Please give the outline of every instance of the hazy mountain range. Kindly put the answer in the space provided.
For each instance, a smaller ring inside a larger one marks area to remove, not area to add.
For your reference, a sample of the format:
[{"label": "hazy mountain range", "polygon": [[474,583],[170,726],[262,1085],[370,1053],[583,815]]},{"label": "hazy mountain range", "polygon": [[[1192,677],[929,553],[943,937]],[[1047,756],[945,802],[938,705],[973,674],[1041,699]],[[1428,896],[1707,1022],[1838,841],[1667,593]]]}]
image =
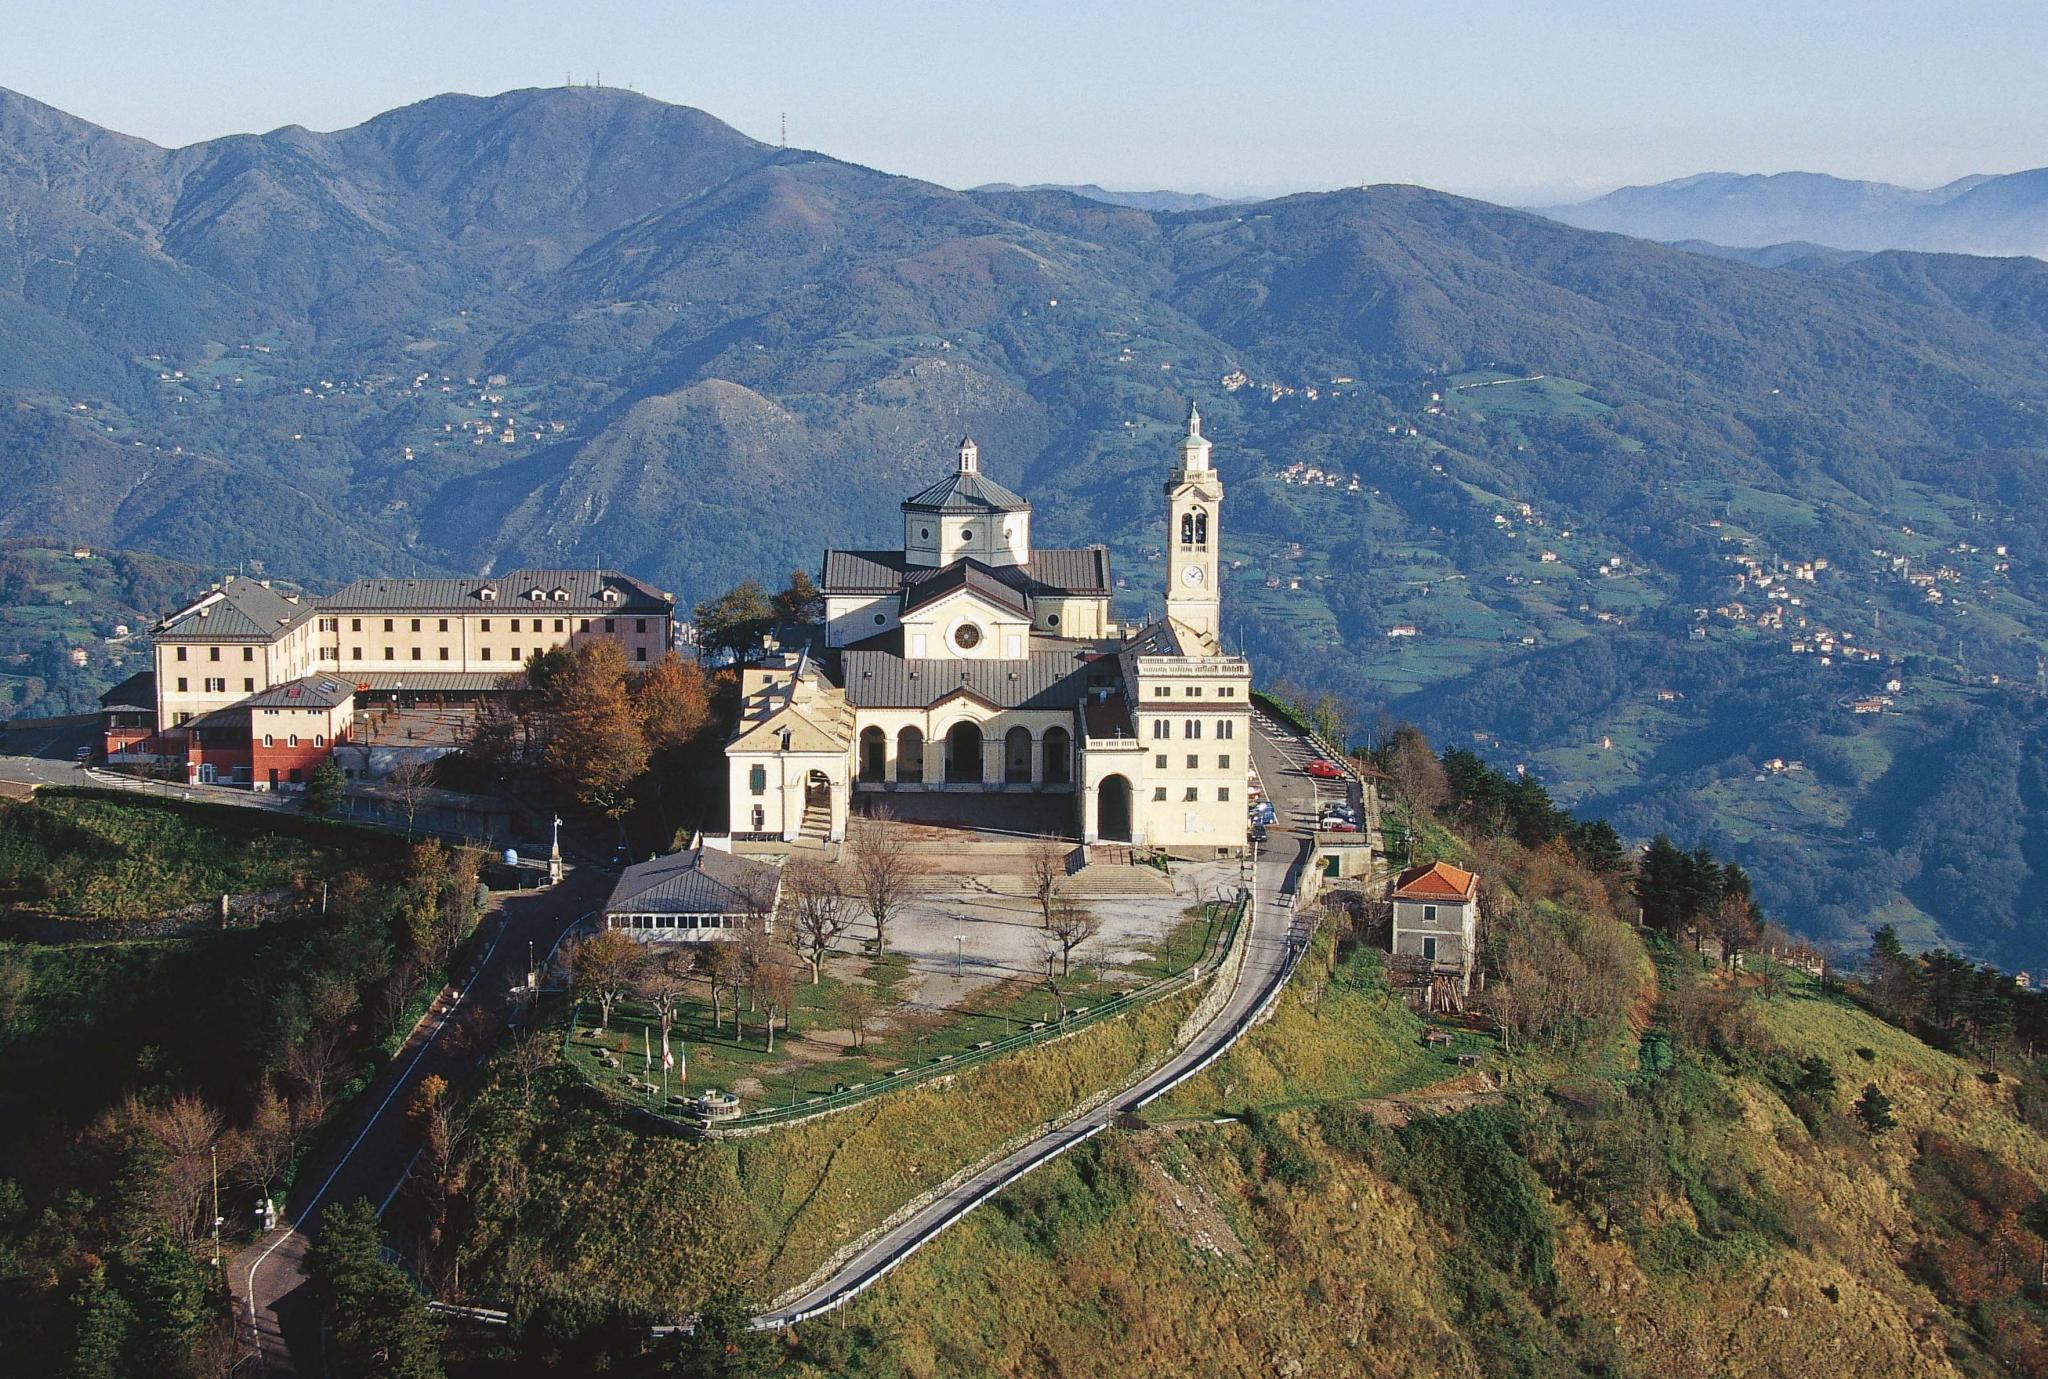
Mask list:
[{"label": "hazy mountain range", "polygon": [[1063,192],[1101,203],[1151,211],[1171,212],[1208,209],[1213,207],[1243,203],[1247,198],[1224,198],[1207,194],[1164,190],[1140,191],[1112,191],[1093,184],[1034,184],[1022,186],[1001,182],[984,184],[970,190],[976,193],[1035,192]]},{"label": "hazy mountain range", "polygon": [[[169,151],[0,92],[0,533],[141,549],[218,568],[250,560],[318,587],[364,572],[451,571],[604,559],[698,599],[750,576],[778,581],[828,544],[888,540],[900,497],[924,485],[968,430],[992,474],[1035,500],[1042,541],[1110,544],[1128,618],[1159,598],[1158,487],[1189,397],[1201,399],[1226,480],[1227,632],[1256,652],[1263,676],[1343,695],[1368,726],[1382,709],[1545,775],[1562,796],[1643,835],[1665,827],[1754,865],[1761,893],[1789,923],[1850,942],[1875,913],[2028,966],[2047,958],[2048,810],[2026,743],[2047,740],[2030,689],[2048,632],[2048,264],[1898,253],[1715,258],[1414,187],[1382,186],[1166,212],[1056,190],[958,191],[747,138],[706,114],[612,89],[437,97],[332,134],[290,128]],[[1793,598],[1742,571],[1826,562]],[[1851,719],[1845,702],[1905,681],[1889,713]],[[1859,645],[1820,666],[1818,632]]]},{"label": "hazy mountain range", "polygon": [[1542,208],[1542,213],[1568,224],[1662,241],[1702,240],[1721,245],[1755,247],[1803,241],[1845,250],[1899,249],[1986,255],[2048,256],[2048,167],[2001,175],[1975,175],[1927,190],[1799,172],[1770,175],[1707,173],[1647,186],[1626,187],[1582,203]]}]

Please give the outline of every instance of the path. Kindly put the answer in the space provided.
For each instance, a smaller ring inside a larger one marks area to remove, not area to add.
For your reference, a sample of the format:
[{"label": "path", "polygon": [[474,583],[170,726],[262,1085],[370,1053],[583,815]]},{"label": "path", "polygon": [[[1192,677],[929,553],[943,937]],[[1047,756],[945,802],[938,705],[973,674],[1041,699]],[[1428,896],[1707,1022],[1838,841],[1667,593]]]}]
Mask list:
[{"label": "path", "polygon": [[237,1255],[229,1270],[236,1314],[247,1340],[252,1334],[266,1375],[295,1374],[294,1348],[307,1345],[314,1319],[304,1292],[307,1237],[300,1225],[310,1226],[326,1204],[366,1198],[382,1210],[396,1194],[417,1150],[404,1117],[413,1089],[429,1074],[456,1081],[492,1050],[518,1007],[531,953],[536,966],[551,952],[561,937],[600,902],[613,878],[586,867],[549,890],[508,893],[480,935],[481,949],[465,971],[443,991],[397,1055],[299,1171],[299,1188],[288,1203],[285,1224]]},{"label": "path", "polygon": [[1219,1011],[1178,1054],[1118,1096],[1054,1128],[1014,1152],[985,1167],[881,1235],[826,1278],[787,1298],[755,1321],[759,1328],[788,1326],[839,1307],[878,1282],[913,1253],[1006,1186],[1101,1132],[1121,1114],[1141,1108],[1216,1060],[1250,1026],[1285,981],[1298,942],[1292,900],[1313,840],[1297,824],[1314,816],[1314,786],[1261,724],[1254,732],[1253,757],[1279,818],[1256,865],[1246,960],[1233,992]]}]

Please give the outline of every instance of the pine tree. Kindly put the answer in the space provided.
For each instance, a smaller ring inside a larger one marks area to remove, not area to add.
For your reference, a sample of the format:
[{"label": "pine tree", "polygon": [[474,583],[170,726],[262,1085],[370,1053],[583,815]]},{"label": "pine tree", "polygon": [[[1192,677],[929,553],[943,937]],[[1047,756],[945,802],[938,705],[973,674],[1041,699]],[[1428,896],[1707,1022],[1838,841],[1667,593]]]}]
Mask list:
[{"label": "pine tree", "polygon": [[134,1321],[129,1303],[109,1283],[104,1266],[95,1261],[79,1283],[72,1299],[79,1315],[68,1373],[69,1379],[121,1379],[131,1371],[122,1356]]},{"label": "pine tree", "polygon": [[208,1319],[206,1273],[189,1249],[159,1233],[137,1250],[121,1272],[122,1292],[130,1299],[134,1316],[135,1358],[147,1374],[173,1374],[183,1371]]},{"label": "pine tree", "polygon": [[1875,1136],[1895,1128],[1897,1122],[1892,1110],[1892,1103],[1874,1081],[1867,1084],[1855,1106],[1855,1110],[1867,1133]]}]

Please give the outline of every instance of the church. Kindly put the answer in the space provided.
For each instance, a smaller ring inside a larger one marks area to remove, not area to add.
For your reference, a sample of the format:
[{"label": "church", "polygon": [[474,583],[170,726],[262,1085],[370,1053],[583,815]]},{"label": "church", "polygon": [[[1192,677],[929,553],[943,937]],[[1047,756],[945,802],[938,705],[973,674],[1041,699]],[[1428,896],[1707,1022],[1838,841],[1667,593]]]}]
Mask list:
[{"label": "church", "polygon": [[[897,815],[916,819],[935,793],[982,797],[972,816],[1003,828],[1006,797],[1048,796],[1084,843],[1127,843],[1200,857],[1242,849],[1247,836],[1251,668],[1220,642],[1222,485],[1193,406],[1164,486],[1165,612],[1155,621],[1128,627],[1115,620],[1107,549],[1035,549],[1030,502],[982,474],[974,441],[961,441],[955,469],[904,502],[900,549],[826,551],[820,582],[826,622],[810,645],[777,650],[743,672],[740,720],[727,748],[733,835],[749,841],[841,840],[849,813],[884,800]],[[1016,808],[1020,821],[1046,812]]]}]

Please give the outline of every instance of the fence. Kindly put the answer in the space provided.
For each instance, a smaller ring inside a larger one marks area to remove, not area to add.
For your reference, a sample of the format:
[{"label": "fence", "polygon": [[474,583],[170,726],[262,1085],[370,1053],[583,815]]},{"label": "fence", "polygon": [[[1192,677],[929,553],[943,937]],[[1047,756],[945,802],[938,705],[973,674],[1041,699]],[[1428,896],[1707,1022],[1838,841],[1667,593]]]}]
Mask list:
[{"label": "fence", "polygon": [[[1037,1029],[1028,1029],[956,1054],[943,1054],[916,1066],[892,1070],[869,1082],[834,1093],[814,1095],[787,1106],[769,1107],[708,1123],[691,1108],[680,1106],[656,1107],[627,1103],[625,1109],[653,1119],[666,1129],[716,1137],[752,1133],[847,1109],[883,1094],[918,1085],[980,1065],[998,1057],[1057,1039],[1194,985],[1208,976],[1234,948],[1241,934],[1250,893],[1244,892],[1223,911],[1223,922],[1205,941],[1204,949],[1186,969],[1144,987],[1128,991],[1080,1011],[1069,1012]],[[574,1007],[563,1042],[563,1055],[566,1061],[583,1006],[579,1000]],[[600,1095],[617,1104],[614,1093],[591,1082]]]}]

